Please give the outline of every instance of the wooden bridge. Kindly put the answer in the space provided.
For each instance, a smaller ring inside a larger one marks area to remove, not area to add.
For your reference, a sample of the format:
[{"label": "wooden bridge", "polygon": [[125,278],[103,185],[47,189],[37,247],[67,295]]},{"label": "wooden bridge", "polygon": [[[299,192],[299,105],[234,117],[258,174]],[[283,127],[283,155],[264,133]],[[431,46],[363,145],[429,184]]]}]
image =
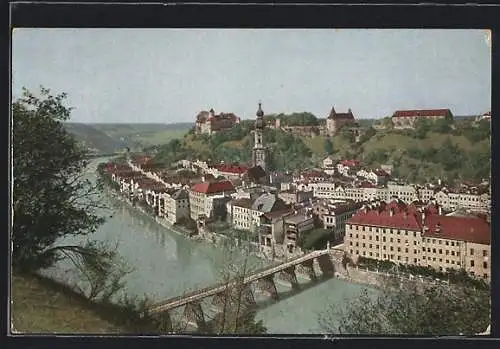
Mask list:
[{"label": "wooden bridge", "polygon": [[[324,277],[332,277],[334,274],[334,266],[331,259],[329,250],[320,250],[288,260],[279,264],[262,268],[254,271],[243,279],[243,285],[248,286],[253,283],[258,283],[261,289],[269,293],[273,299],[278,299],[278,293],[273,279],[275,274],[282,274],[285,280],[290,282],[292,288],[298,288],[298,284],[295,272],[295,267],[300,265],[309,276],[311,280],[317,279],[314,269],[314,260],[318,262],[321,272]],[[221,283],[187,293],[181,296],[171,298],[153,305],[148,310],[149,314],[167,313],[173,309],[185,306],[185,315],[197,323],[204,322],[203,310],[201,308],[201,301],[208,297],[214,297],[213,304],[217,304],[217,298],[224,294],[225,291],[242,282],[233,279],[231,282]],[[250,288],[247,286],[247,297],[253,300],[253,294]]]}]

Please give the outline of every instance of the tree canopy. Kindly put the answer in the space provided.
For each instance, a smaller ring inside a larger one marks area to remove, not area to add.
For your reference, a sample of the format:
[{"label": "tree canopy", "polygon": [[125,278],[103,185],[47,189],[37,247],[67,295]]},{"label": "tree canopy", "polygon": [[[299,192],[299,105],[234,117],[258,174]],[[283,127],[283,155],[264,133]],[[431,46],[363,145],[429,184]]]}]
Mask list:
[{"label": "tree canopy", "polygon": [[96,211],[103,208],[98,197],[101,188],[100,184],[91,183],[85,176],[84,170],[88,163],[86,150],[80,147],[73,137],[65,130],[64,123],[70,118],[71,108],[65,105],[66,94],[51,95],[50,90],[41,87],[40,98],[25,89],[22,96],[13,103],[13,136],[12,140],[13,162],[13,220],[12,239],[13,243],[12,264],[16,270],[32,272],[52,266],[59,260],[67,258],[96,272],[102,272],[111,265],[110,259],[115,258],[115,254],[103,251],[103,245],[89,241],[86,245],[77,244],[61,244],[62,238],[70,236],[88,237],[105,221]]},{"label": "tree canopy", "polygon": [[323,313],[319,317],[319,322],[325,331],[335,334],[418,335],[431,336],[438,335],[472,335],[484,332],[490,323],[490,290],[479,289],[467,286],[439,284],[425,285],[412,282],[404,282],[400,284],[398,280],[394,279],[385,283],[383,287],[378,293],[365,288],[356,299],[337,305],[332,305]]}]

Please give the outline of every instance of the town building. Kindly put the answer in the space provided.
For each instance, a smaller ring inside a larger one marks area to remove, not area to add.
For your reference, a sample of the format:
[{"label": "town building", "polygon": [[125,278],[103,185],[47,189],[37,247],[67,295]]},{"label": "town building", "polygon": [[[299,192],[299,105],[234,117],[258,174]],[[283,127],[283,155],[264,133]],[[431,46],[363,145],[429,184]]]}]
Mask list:
[{"label": "town building", "polygon": [[349,125],[359,127],[359,125],[356,121],[352,112],[350,108],[349,108],[347,113],[337,113],[332,105],[330,113],[327,118],[326,123],[326,132],[328,136],[333,136],[337,134],[344,125]]},{"label": "town building", "polygon": [[171,224],[177,224],[181,219],[190,217],[190,212],[189,195],[187,190],[183,189],[168,189],[159,195],[159,216],[163,218]]},{"label": "town building", "polygon": [[337,241],[344,240],[346,222],[361,208],[362,204],[351,201],[329,200],[320,200],[313,205],[313,215],[315,215],[321,223],[324,229],[331,230],[332,234],[332,240]]},{"label": "town building", "polygon": [[232,184],[229,180],[223,180],[221,181],[209,181],[196,184],[189,189],[190,217],[194,220],[198,221],[201,219],[211,219],[214,215],[214,200],[230,198],[230,195],[235,192],[235,190]]},{"label": "town building", "polygon": [[255,231],[260,225],[260,216],[266,213],[280,211],[288,208],[284,202],[273,194],[269,193],[263,193],[255,198],[241,198],[233,200],[227,203],[227,208],[229,219],[234,228],[241,230]]},{"label": "town building", "polygon": [[223,113],[215,114],[215,110],[211,109],[208,111],[202,111],[196,116],[195,131],[196,134],[206,134],[210,135],[216,132],[225,131],[231,130],[234,126],[240,122],[240,118],[232,113]]},{"label": "town building", "polygon": [[378,260],[387,260],[397,263],[432,267],[438,270],[445,271],[451,269],[464,269],[470,274],[489,280],[491,276],[489,259],[491,251],[490,245],[491,229],[487,221],[479,217],[443,216],[439,205],[430,203],[425,206],[418,204],[406,204],[400,200],[394,200],[389,203],[381,201],[369,203],[363,207],[347,221],[344,243],[345,249],[355,260],[361,256]]},{"label": "town building", "polygon": [[427,110],[399,110],[394,112],[392,116],[392,123],[395,128],[414,128],[415,122],[420,119],[436,120],[441,119],[453,120],[453,115],[449,109],[429,109]]}]

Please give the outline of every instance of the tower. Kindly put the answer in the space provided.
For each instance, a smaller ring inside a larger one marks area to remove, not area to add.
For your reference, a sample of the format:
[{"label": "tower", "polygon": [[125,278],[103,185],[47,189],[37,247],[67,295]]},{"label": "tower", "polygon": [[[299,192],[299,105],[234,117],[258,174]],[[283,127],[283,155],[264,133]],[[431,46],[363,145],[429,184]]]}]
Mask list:
[{"label": "tower", "polygon": [[266,171],[267,155],[267,150],[264,146],[263,141],[264,119],[263,120],[264,113],[261,108],[261,104],[259,101],[259,108],[256,114],[257,118],[255,123],[254,140],[254,146],[252,152],[252,164],[255,168],[255,166],[261,166],[264,171]]}]

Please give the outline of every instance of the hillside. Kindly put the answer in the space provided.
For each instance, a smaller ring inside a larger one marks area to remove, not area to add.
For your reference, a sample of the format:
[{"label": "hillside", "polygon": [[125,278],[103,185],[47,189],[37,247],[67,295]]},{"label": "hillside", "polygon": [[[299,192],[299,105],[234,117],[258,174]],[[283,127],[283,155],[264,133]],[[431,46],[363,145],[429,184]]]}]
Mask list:
[{"label": "hillside", "polygon": [[53,335],[55,333],[124,333],[124,330],[107,321],[92,308],[87,300],[68,289],[50,280],[33,276],[19,275],[13,274],[12,279],[12,296],[11,321],[14,333],[44,333]]},{"label": "hillside", "polygon": [[[422,183],[439,178],[451,181],[457,179],[478,181],[491,175],[491,130],[489,123],[457,123],[453,126],[440,123],[419,126],[416,130],[377,130],[366,127],[360,142],[356,144],[352,131],[346,129],[334,137],[317,136],[313,137],[301,137],[270,129],[264,130],[264,142],[270,148],[269,170],[291,170],[310,167],[318,167],[327,155],[327,151],[339,158],[360,159],[367,167],[376,168],[383,164],[391,164],[394,168],[394,176],[413,182]],[[216,134],[211,136],[187,134],[180,140],[166,144],[158,148],[157,161],[169,164],[183,158],[198,158],[216,161],[248,163],[251,161],[251,151],[253,143],[250,125],[243,124],[233,128],[231,132]]]},{"label": "hillside", "polygon": [[107,154],[116,152],[120,150],[121,146],[119,142],[100,130],[95,128],[90,125],[81,123],[74,123],[70,122],[65,124],[67,131],[74,135],[77,140],[93,151],[99,154]]},{"label": "hillside", "polygon": [[89,125],[106,134],[113,139],[118,142],[129,147],[137,147],[157,145],[166,143],[172,139],[182,138],[182,137],[193,125],[193,123],[176,123],[172,124],[150,123],[97,123]]}]

